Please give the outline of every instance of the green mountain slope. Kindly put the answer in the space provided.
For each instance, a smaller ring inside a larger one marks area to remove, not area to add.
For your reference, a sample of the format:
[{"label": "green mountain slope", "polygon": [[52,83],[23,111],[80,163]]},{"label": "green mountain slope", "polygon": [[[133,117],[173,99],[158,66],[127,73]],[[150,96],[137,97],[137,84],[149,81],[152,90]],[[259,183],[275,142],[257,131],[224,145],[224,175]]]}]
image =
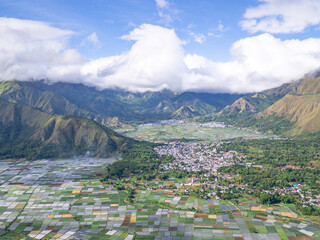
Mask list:
[{"label": "green mountain slope", "polygon": [[275,89],[271,91],[275,91],[288,92],[285,96],[279,100],[262,112],[256,115],[257,118],[264,118],[266,119],[272,116],[282,117],[283,118],[290,121],[293,125],[290,130],[285,133],[288,135],[299,135],[310,134],[320,132],[320,76],[313,77],[310,75],[298,81],[282,86],[277,90]]},{"label": "green mountain slope", "polygon": [[9,81],[0,83],[0,96],[4,99],[9,101],[27,105],[33,108],[37,108],[43,111],[51,114],[72,115],[89,118],[97,121],[103,124],[107,124],[111,121],[114,121],[113,117],[122,117],[126,116],[131,117],[134,115],[131,110],[109,99],[98,92],[94,92],[82,87],[84,85],[76,84],[66,84],[46,85],[43,81],[35,82],[27,82]]},{"label": "green mountain slope", "polygon": [[282,97],[282,95],[268,95],[261,93],[255,93],[257,94],[242,97],[237,100],[232,104],[225,107],[219,114],[222,115],[228,115],[247,114],[254,114],[264,110],[265,109],[270,106]]},{"label": "green mountain slope", "polygon": [[54,157],[73,154],[83,154],[89,151],[93,154],[99,156],[107,156],[126,149],[130,144],[134,144],[134,140],[129,139],[120,135],[113,131],[89,119],[78,117],[68,117],[57,115],[52,115],[20,104],[7,102],[7,101],[0,99],[0,145],[1,143],[0,155],[4,157]]},{"label": "green mountain slope", "polygon": [[298,95],[288,94],[283,98],[281,99],[261,113],[256,116],[259,117],[268,117],[274,115],[285,118],[294,123],[292,130],[288,131],[287,134],[292,135],[300,135],[304,133],[314,133],[320,131],[320,94],[308,95]]},{"label": "green mountain slope", "polygon": [[256,107],[251,104],[250,101],[243,97],[237,100],[232,104],[225,107],[220,113],[220,114],[229,113],[242,113],[244,112],[249,113],[253,113],[257,112],[257,111]]},{"label": "green mountain slope", "polygon": [[219,111],[223,109],[226,106],[231,104],[236,100],[241,97],[245,95],[241,94],[224,94],[218,93],[214,94],[208,93],[200,93],[188,92],[184,92],[174,98],[174,101],[182,103],[184,102],[186,103],[191,101],[191,100],[195,101],[196,100],[207,105],[212,106],[214,107],[215,111]]},{"label": "green mountain slope", "polygon": [[40,109],[48,113],[53,114],[66,114],[84,116],[89,116],[89,112],[76,106],[68,101],[67,99],[59,95],[52,92],[39,90],[33,87],[21,82],[11,81],[13,82],[1,82],[0,87],[0,94],[2,98],[8,101],[15,102],[27,105],[36,108]]},{"label": "green mountain slope", "polygon": [[308,75],[303,78],[297,81],[291,82],[293,83],[284,84],[280,87],[264,91],[263,93],[267,95],[283,95],[283,96],[290,93],[293,94],[320,94],[320,87],[319,80],[320,82],[320,77],[316,75],[313,77],[312,75]]}]

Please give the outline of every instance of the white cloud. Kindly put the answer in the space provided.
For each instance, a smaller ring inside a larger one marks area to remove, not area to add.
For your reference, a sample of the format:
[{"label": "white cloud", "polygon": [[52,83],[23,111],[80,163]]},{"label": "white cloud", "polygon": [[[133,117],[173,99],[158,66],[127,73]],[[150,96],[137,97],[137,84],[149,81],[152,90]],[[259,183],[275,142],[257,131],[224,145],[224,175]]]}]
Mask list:
[{"label": "white cloud", "polygon": [[159,9],[158,14],[161,19],[161,21],[159,22],[166,24],[164,25],[169,25],[173,20],[172,16],[168,13],[163,12],[165,11],[160,10]]},{"label": "white cloud", "polygon": [[169,6],[169,3],[165,0],[155,0],[156,2],[157,7],[161,8],[165,8]]},{"label": "white cloud", "polygon": [[68,48],[67,40],[75,33],[71,31],[55,28],[46,23],[16,19],[0,18],[0,78],[4,80],[16,79],[21,80],[48,78],[53,81],[79,82],[101,88],[118,87],[134,91],[157,90],[164,88],[170,88],[174,90],[190,90],[220,92],[252,92],[271,88],[301,77],[305,74],[320,67],[320,39],[292,40],[283,41],[268,34],[264,34],[239,40],[233,44],[231,51],[233,58],[228,62],[215,62],[201,56],[185,54],[183,49],[184,43],[179,39],[174,30],[149,24],[144,24],[136,28],[127,35],[121,36],[124,41],[133,41],[132,47],[126,52],[120,55],[102,58],[90,61],[81,56],[78,51]]},{"label": "white cloud", "polygon": [[[201,34],[197,34],[195,33],[190,31],[189,33],[191,37],[192,36],[194,41],[200,44],[203,44],[206,40],[207,39],[205,35],[200,33]],[[208,36],[211,36],[209,33]]]},{"label": "white cloud", "polygon": [[169,2],[166,0],[155,0],[158,12],[158,14],[161,19],[159,22],[165,25],[169,25],[170,23],[174,21],[174,15],[176,15],[179,11],[175,9],[171,9],[169,6]]},{"label": "white cloud", "polygon": [[224,26],[221,22],[220,20],[218,27],[216,28],[221,32],[225,31],[225,27]]},{"label": "white cloud", "polygon": [[240,24],[244,30],[246,30],[252,33],[260,32],[277,33],[291,33],[302,32],[306,28],[313,25],[318,25],[320,22],[320,4],[319,0],[258,0],[262,3],[256,7],[252,7],[247,9],[244,15],[245,20],[241,21]]},{"label": "white cloud", "polygon": [[87,41],[91,42],[95,47],[100,48],[101,48],[101,43],[96,33],[97,32],[94,32],[87,37]]},{"label": "white cloud", "polygon": [[209,37],[220,38],[222,35],[223,37],[223,33],[229,30],[229,29],[224,26],[221,22],[222,21],[219,21],[218,26],[215,28],[210,30],[207,35]]},{"label": "white cloud", "polygon": [[143,25],[122,38],[136,41],[130,51],[122,55],[98,60],[85,66],[82,73],[91,79],[99,79],[99,87],[105,87],[116,86],[125,87],[130,90],[136,90],[141,91],[169,87],[176,90],[193,90],[227,92],[253,92],[275,87],[301,77],[305,74],[320,67],[320,39],[294,40],[282,41],[269,34],[264,34],[254,37],[245,38],[234,43],[231,49],[233,60],[228,62],[215,62],[197,55],[183,55],[183,43],[176,35],[174,31],[162,27],[151,25]]},{"label": "white cloud", "polygon": [[192,29],[197,27],[198,26],[192,23],[190,23],[187,27],[188,29]]},{"label": "white cloud", "polygon": [[66,49],[68,40],[75,32],[52,27],[48,24],[43,22],[24,20],[9,18],[0,18],[0,78],[7,80],[15,79],[24,80],[35,78],[51,78],[57,80],[62,79],[70,81],[79,76],[79,69],[85,60],[75,49]]},{"label": "white cloud", "polygon": [[181,46],[182,42],[176,35],[174,30],[168,29],[158,26],[145,24],[135,29],[127,35],[121,37],[125,40],[135,41],[130,51],[121,55],[96,60],[85,65],[82,69],[82,73],[87,81],[93,82],[100,87],[120,86],[130,90],[140,90],[138,91],[160,89],[167,87],[175,89],[179,89],[181,85],[182,73],[187,70],[183,60],[184,56],[183,50]]},{"label": "white cloud", "polygon": [[251,37],[240,40],[233,44],[231,51],[234,60],[227,62],[214,62],[197,55],[187,55],[185,59],[186,64],[191,71],[189,80],[185,81],[184,89],[202,89],[232,92],[253,92],[275,87],[299,78],[305,74],[319,68],[320,64],[320,39],[292,40],[282,41],[269,34],[263,34],[255,37]]}]

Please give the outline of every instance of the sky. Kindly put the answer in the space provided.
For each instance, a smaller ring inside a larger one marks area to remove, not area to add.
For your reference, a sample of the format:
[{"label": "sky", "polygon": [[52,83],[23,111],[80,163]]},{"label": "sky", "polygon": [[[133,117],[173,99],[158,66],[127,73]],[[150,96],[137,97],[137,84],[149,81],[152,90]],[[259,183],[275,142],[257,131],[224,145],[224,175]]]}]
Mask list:
[{"label": "sky", "polygon": [[117,87],[132,91],[156,91],[166,88],[179,91],[246,93],[264,90],[298,79],[320,68],[320,0],[132,0],[33,0],[32,2],[24,0],[0,0],[0,80],[34,80],[45,79],[49,82],[59,81],[81,83],[101,89]]}]

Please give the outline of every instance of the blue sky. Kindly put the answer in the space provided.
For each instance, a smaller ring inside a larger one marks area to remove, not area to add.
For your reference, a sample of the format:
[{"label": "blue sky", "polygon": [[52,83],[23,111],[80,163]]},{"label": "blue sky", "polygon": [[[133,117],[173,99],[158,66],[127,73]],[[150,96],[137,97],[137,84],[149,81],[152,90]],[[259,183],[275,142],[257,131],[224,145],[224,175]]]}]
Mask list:
[{"label": "blue sky", "polygon": [[[188,71],[194,69],[195,62],[206,62],[192,75],[200,74],[204,75],[198,79],[199,85],[191,80],[180,89],[201,89],[206,87],[203,83],[210,84],[211,78],[213,84],[221,79],[226,81],[236,76],[214,75],[209,68],[218,68],[215,72],[223,71],[234,60],[234,54],[245,55],[243,47],[248,47],[245,42],[238,42],[242,39],[261,45],[261,41],[267,41],[271,44],[276,44],[277,40],[279,44],[291,49],[289,42],[296,40],[304,46],[309,45],[303,40],[320,38],[319,9],[314,7],[318,0],[183,0],[99,0],[92,1],[76,0],[33,0],[32,2],[24,0],[0,0],[0,17],[43,22],[56,29],[69,30],[75,32],[68,37],[67,46],[60,50],[74,49],[83,57],[93,61],[104,58],[120,56],[129,52],[137,41],[134,37],[128,41],[120,38],[146,24],[172,30],[181,41],[180,46],[185,56],[196,56],[192,59],[188,58]],[[312,58],[312,66],[303,68],[299,73],[283,77],[283,73],[273,76],[271,81],[273,86],[277,85],[275,78],[279,78],[278,84],[289,81],[289,78],[300,77],[302,71],[308,71],[316,65]],[[266,76],[262,76],[265,69],[255,72],[243,73],[239,71],[239,81],[245,82],[240,77],[256,76],[257,81],[266,81]],[[170,87],[170,83],[160,81],[159,84],[146,84],[142,89]],[[262,85],[260,83],[250,91],[266,88],[268,84]],[[234,91],[243,92],[243,89],[234,88],[224,91]],[[300,13],[302,17],[293,17],[295,13]],[[246,84],[253,84],[254,79],[250,79]],[[227,64],[221,67],[216,65],[222,62]],[[102,79],[96,81],[103,87]],[[316,48],[312,54],[318,54]],[[293,13],[287,16],[287,11]],[[217,86],[218,91],[223,87]],[[252,19],[257,22],[252,24]],[[203,57],[201,61],[197,57]],[[279,47],[274,45],[273,49]]]},{"label": "blue sky", "polygon": [[[1,5],[0,10],[0,15],[2,16],[49,22],[58,27],[75,31],[79,34],[71,40],[71,47],[76,48],[86,56],[93,58],[119,54],[130,49],[132,43],[126,41],[120,40],[121,36],[126,34],[135,27],[145,23],[159,25],[174,29],[179,37],[188,42],[184,49],[189,53],[195,53],[216,61],[225,61],[230,59],[229,49],[234,42],[242,38],[254,35],[242,30],[239,23],[248,7],[257,6],[259,3],[255,0],[175,0],[169,1],[170,7],[170,11],[164,12],[172,17],[172,22],[167,22],[160,17],[159,18],[157,4],[152,0],[97,0],[93,1],[75,0],[33,0],[31,5],[30,1],[0,0]],[[301,39],[320,36],[320,31],[312,31],[310,29],[299,34],[276,34],[283,39],[296,38]],[[86,37],[92,33],[95,31],[101,43],[101,48],[96,48],[93,46],[81,44]],[[200,35],[205,34],[206,40],[201,44],[195,41],[190,32]],[[210,32],[214,36],[207,36]]]},{"label": "blue sky", "polygon": [[[129,49],[132,43],[120,40],[120,36],[126,34],[136,26],[146,23],[160,25],[174,29],[179,37],[188,42],[185,48],[187,52],[199,54],[212,59],[221,60],[227,60],[229,57],[229,49],[233,42],[248,35],[246,32],[242,31],[239,25],[239,21],[244,13],[246,8],[251,5],[253,6],[258,2],[251,0],[232,0],[228,1],[220,0],[188,0],[170,1],[170,11],[167,11],[172,18],[172,22],[165,22],[158,14],[158,9],[154,0],[98,0],[94,1],[72,0],[67,1],[63,0],[47,1],[49,0],[34,0],[30,5],[30,1],[26,1],[6,0],[8,1],[1,1],[0,14],[1,16],[49,22],[59,27],[76,31],[79,35],[71,40],[71,46],[79,49],[82,53],[91,58],[95,58],[110,55],[118,54]],[[95,31],[101,43],[101,48],[97,49],[89,46],[81,46],[81,41]],[[189,32],[206,35],[211,33],[217,36],[207,36],[207,40],[201,44],[195,42]],[[219,26],[224,28],[219,31]]]}]

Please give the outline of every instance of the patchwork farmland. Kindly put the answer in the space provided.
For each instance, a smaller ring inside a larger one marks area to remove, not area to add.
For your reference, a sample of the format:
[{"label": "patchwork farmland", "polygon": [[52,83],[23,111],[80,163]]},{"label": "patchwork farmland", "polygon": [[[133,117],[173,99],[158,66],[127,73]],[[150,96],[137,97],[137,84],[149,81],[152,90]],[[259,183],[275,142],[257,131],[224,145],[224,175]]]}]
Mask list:
[{"label": "patchwork farmland", "polygon": [[318,239],[320,235],[320,226],[316,223],[304,218],[289,205],[282,205],[270,207],[261,205],[246,199],[242,199],[237,206],[230,202],[213,199],[206,200],[194,198],[172,190],[136,190],[134,203],[127,203],[127,191],[117,190],[110,184],[103,184],[98,179],[94,178],[105,165],[113,161],[112,159],[73,159],[71,160],[40,160],[31,162],[23,161],[4,161],[0,163],[0,229],[1,239],[128,239],[243,239]]}]

